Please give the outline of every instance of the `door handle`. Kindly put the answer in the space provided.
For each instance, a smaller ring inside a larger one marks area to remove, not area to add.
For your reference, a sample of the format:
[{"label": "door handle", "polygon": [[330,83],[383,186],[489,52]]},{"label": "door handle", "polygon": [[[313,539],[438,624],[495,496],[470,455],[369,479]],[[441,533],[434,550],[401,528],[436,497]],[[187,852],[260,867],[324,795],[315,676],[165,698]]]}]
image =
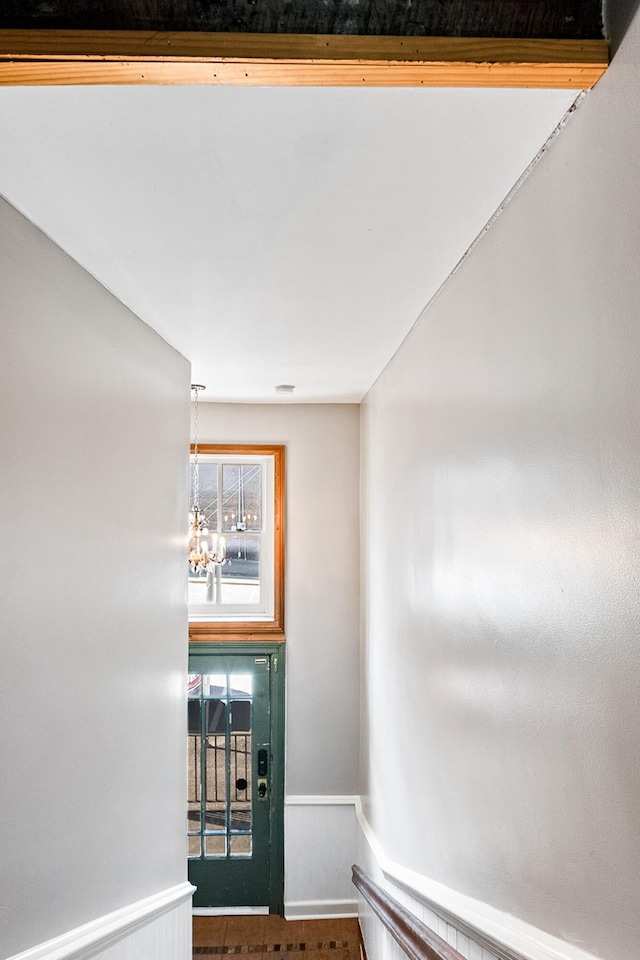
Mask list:
[{"label": "door handle", "polygon": [[258,750],[257,759],[257,773],[258,777],[257,786],[258,800],[264,800],[267,798],[268,788],[268,765],[269,757],[267,749],[263,748]]}]

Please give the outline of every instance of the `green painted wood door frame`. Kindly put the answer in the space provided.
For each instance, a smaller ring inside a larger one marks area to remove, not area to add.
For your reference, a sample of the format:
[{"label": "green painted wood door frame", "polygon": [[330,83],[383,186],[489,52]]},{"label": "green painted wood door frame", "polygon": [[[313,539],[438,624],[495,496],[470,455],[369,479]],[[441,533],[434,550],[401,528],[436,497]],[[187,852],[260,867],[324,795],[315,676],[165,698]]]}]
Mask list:
[{"label": "green painted wood door frame", "polygon": [[277,642],[243,642],[193,643],[189,645],[189,655],[195,657],[244,655],[270,658],[270,685],[271,707],[270,733],[271,751],[271,806],[269,900],[269,913],[282,916],[284,912],[284,755],[285,733],[285,644]]}]

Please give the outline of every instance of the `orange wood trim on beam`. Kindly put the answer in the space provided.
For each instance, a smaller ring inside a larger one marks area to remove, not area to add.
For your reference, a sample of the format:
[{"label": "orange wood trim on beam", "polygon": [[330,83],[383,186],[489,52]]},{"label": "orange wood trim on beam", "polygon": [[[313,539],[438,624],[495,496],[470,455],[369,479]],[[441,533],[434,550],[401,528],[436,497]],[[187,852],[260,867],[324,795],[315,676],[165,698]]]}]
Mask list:
[{"label": "orange wood trim on beam", "polygon": [[590,88],[609,65],[607,41],[536,40],[328,35],[247,34],[126,31],[0,30],[0,85],[168,84],[225,84],[287,86],[427,86]]}]

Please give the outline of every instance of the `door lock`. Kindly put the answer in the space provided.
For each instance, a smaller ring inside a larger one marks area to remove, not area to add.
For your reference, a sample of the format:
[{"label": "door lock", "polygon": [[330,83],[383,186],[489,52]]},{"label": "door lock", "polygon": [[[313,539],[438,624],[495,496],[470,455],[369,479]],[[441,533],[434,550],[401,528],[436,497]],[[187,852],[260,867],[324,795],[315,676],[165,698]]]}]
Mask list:
[{"label": "door lock", "polygon": [[257,785],[258,799],[263,800],[267,799],[268,787],[268,764],[269,756],[267,748],[260,748],[257,754]]}]

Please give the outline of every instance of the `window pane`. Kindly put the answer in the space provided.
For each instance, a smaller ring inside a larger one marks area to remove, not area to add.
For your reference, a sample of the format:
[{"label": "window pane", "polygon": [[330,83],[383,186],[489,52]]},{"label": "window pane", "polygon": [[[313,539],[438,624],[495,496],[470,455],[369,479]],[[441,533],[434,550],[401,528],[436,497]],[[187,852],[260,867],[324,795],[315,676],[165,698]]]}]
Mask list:
[{"label": "window pane", "polygon": [[[217,524],[218,467],[216,463],[208,463],[200,461],[199,466],[199,503],[197,504],[207,520],[209,529],[216,531]],[[192,462],[190,470],[189,502],[190,508],[193,504],[194,478],[194,466]]]},{"label": "window pane", "polygon": [[196,575],[189,569],[188,592],[188,600],[189,604],[196,603],[202,603],[210,601],[215,597],[215,583],[211,573],[208,574]]},{"label": "window pane", "polygon": [[260,464],[223,464],[222,471],[223,480],[222,503],[222,530],[231,532],[236,531],[262,531],[262,468]]},{"label": "window pane", "polygon": [[226,551],[227,559],[221,570],[221,597],[222,603],[230,604],[239,603],[243,604],[260,602],[260,537],[248,535],[232,535],[227,537]]}]

